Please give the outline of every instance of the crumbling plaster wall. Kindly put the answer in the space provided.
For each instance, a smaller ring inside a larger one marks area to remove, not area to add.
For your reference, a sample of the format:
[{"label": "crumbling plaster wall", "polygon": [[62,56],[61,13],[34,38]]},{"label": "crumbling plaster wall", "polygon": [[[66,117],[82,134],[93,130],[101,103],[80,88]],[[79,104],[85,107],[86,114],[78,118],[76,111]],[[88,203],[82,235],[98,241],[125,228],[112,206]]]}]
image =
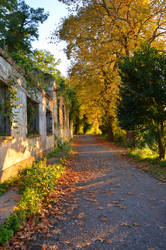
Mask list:
[{"label": "crumbling plaster wall", "polygon": [[[44,154],[50,152],[54,150],[55,142],[55,135],[60,134],[59,138],[63,141],[66,140],[66,134],[64,140],[64,135],[63,131],[60,132],[56,130],[54,125],[57,123],[57,106],[56,108],[57,101],[56,92],[52,90],[52,97],[48,97],[45,92],[40,90],[35,96],[29,95],[25,87],[25,80],[20,73],[17,72],[14,67],[7,62],[4,58],[0,56],[0,81],[6,84],[12,79],[11,76],[17,81],[16,89],[17,95],[17,100],[15,101],[16,107],[14,110],[16,123],[12,125],[11,130],[11,136],[0,137],[0,181],[6,180],[9,176],[14,175],[18,172],[18,170],[31,163],[37,158],[38,158]],[[27,137],[27,96],[36,101],[39,105],[39,135]],[[52,112],[53,116],[52,122],[53,130],[51,135],[47,135],[46,124],[46,110],[48,108]]]},{"label": "crumbling plaster wall", "polygon": [[[67,108],[66,109],[65,101],[63,96],[59,97],[59,102],[60,100],[59,106],[59,125],[57,121],[56,122],[56,126],[55,126],[56,128],[55,133],[58,139],[63,142],[63,143],[67,141],[71,138],[72,138],[73,134],[72,136],[71,130],[69,124],[69,112]],[[63,113],[63,106],[64,108],[64,116]],[[56,114],[58,111],[58,110],[56,110]],[[57,109],[57,104],[56,107]]]}]

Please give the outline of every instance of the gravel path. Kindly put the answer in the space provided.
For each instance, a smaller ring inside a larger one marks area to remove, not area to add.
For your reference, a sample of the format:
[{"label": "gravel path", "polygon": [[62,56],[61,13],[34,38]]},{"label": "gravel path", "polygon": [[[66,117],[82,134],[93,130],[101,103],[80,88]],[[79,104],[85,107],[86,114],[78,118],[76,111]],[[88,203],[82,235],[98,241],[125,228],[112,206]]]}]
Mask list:
[{"label": "gravel path", "polygon": [[[95,136],[79,136],[75,143],[76,159],[71,167],[76,171],[82,172],[82,180],[76,185],[75,190],[67,199],[64,208],[63,218],[54,223],[50,221],[51,227],[55,227],[55,232],[51,237],[45,238],[38,237],[37,241],[45,245],[45,249],[90,249],[121,249],[148,250],[166,249],[166,184],[159,181],[119,158],[115,154],[115,150],[110,146],[105,145]],[[34,246],[29,249],[39,249]]]}]

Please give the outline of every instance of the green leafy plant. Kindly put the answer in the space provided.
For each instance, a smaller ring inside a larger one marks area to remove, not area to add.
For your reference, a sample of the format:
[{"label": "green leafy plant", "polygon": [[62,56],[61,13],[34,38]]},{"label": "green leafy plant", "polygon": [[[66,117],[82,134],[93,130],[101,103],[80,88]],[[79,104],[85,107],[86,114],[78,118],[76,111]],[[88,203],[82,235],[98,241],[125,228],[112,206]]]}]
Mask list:
[{"label": "green leafy plant", "polygon": [[48,166],[46,162],[46,159],[45,159],[33,164],[33,167],[27,168],[22,172],[21,173],[21,184],[20,186],[23,191],[24,191],[26,187],[28,187],[34,189],[35,191],[39,196],[40,197],[44,197],[44,195],[46,195],[55,188],[56,188],[56,183],[59,178],[63,172],[64,168],[60,165]]},{"label": "green leafy plant", "polygon": [[26,212],[24,210],[20,210],[15,212],[10,216],[9,216],[5,223],[0,227],[0,245],[4,244],[7,241],[11,238],[16,230],[25,222],[26,216]]},{"label": "green leafy plant", "polygon": [[153,141],[149,140],[150,136],[158,145],[159,158],[162,159],[165,157],[164,127],[164,123],[166,119],[166,66],[165,68],[166,60],[166,56],[165,52],[161,53],[155,48],[147,45],[143,45],[142,48],[135,51],[133,55],[124,57],[119,63],[119,70],[121,78],[120,96],[119,100],[118,109],[118,116],[120,127],[126,130],[131,130],[135,132],[140,132],[144,130],[144,136],[149,144]]},{"label": "green leafy plant", "polygon": [[27,216],[33,215],[37,216],[41,211],[42,204],[48,200],[47,197],[50,192],[56,188],[57,182],[60,177],[64,172],[64,168],[61,164],[57,164],[49,166],[47,164],[46,159],[44,159],[34,163],[32,167],[28,167],[19,173],[19,175],[15,178],[11,178],[11,180],[4,183],[0,185],[0,192],[4,192],[11,186],[15,185],[20,189],[18,190],[22,193],[22,197],[17,207],[15,212],[10,216],[0,228],[0,245],[4,244],[7,241],[12,237],[15,231],[19,229],[21,225],[25,222]]},{"label": "green leafy plant", "polygon": [[41,199],[38,193],[33,189],[29,187],[27,187],[24,192],[18,207],[18,209],[20,209],[27,212],[25,213],[28,215],[36,214],[40,213],[41,209]]},{"label": "green leafy plant", "polygon": [[11,177],[7,180],[2,183],[0,183],[0,196],[5,192],[11,187],[15,185],[15,184],[18,180],[18,177],[16,176],[12,177]]},{"label": "green leafy plant", "polygon": [[138,167],[149,173],[163,181],[166,181],[166,160],[161,159],[163,160],[158,159],[158,154],[154,151],[147,147],[145,148],[137,148],[128,152],[128,156],[133,158],[137,161],[141,163],[137,165],[139,166]]}]

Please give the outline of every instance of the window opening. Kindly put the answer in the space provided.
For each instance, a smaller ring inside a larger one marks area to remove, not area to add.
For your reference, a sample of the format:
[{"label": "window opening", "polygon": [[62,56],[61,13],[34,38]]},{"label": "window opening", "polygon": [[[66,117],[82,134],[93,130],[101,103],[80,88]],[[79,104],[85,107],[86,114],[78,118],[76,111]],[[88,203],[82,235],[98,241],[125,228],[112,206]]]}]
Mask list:
[{"label": "window opening", "polygon": [[65,126],[65,109],[64,105],[62,105],[62,109],[63,121],[63,129]]},{"label": "window opening", "polygon": [[39,135],[39,104],[28,97],[27,98],[27,134],[28,136],[33,135]]},{"label": "window opening", "polygon": [[59,112],[60,106],[60,101],[58,97],[57,102],[57,125],[59,128],[60,122],[60,110]]},{"label": "window opening", "polygon": [[10,118],[8,114],[9,101],[9,91],[7,86],[3,84],[0,83],[0,136],[10,136]]},{"label": "window opening", "polygon": [[47,109],[46,112],[46,123],[47,135],[54,133],[53,132],[52,116],[52,112],[51,111]]}]

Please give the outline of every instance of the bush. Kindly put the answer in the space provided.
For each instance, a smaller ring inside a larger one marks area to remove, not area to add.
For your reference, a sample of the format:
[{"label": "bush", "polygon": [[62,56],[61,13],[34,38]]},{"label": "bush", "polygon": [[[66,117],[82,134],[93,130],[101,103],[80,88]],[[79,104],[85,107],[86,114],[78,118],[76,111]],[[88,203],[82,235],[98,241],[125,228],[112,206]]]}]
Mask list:
[{"label": "bush", "polygon": [[14,233],[25,221],[26,216],[26,212],[22,210],[19,210],[15,212],[10,216],[9,216],[5,223],[0,227],[0,245],[4,244],[7,241],[12,237]]},{"label": "bush", "polygon": [[46,159],[45,159],[33,164],[33,167],[28,168],[21,172],[20,177],[21,175],[21,189],[24,191],[26,187],[33,189],[37,193],[40,198],[45,196],[46,195],[56,187],[56,183],[63,171],[63,167],[61,165],[47,166]]},{"label": "bush", "polygon": [[0,183],[0,196],[5,192],[12,186],[16,183],[14,182],[17,182],[18,177],[14,176],[15,177],[11,177],[7,180],[2,183]]},{"label": "bush", "polygon": [[141,161],[148,160],[152,160],[157,158],[158,156],[158,154],[150,149],[151,148],[146,147],[144,148],[137,148],[129,152],[129,155],[137,159],[138,160],[143,160]]},{"label": "bush", "polygon": [[[64,170],[63,166],[59,164],[59,165],[48,166],[45,158],[44,160],[34,163],[32,167],[28,167],[19,173],[18,177],[12,183],[16,184],[19,188],[19,189],[23,194],[20,202],[18,206],[16,211],[10,216],[0,228],[0,245],[4,244],[7,241],[11,238],[16,230],[25,222],[26,216],[30,216],[34,214],[39,214],[41,210],[41,204],[49,193],[55,188],[58,180],[62,174]],[[2,191],[7,188],[6,183],[2,188]]]},{"label": "bush", "polygon": [[27,187],[24,192],[21,200],[18,207],[20,209],[26,211],[26,214],[29,215],[40,213],[41,207],[41,200],[38,194],[34,189]]}]

